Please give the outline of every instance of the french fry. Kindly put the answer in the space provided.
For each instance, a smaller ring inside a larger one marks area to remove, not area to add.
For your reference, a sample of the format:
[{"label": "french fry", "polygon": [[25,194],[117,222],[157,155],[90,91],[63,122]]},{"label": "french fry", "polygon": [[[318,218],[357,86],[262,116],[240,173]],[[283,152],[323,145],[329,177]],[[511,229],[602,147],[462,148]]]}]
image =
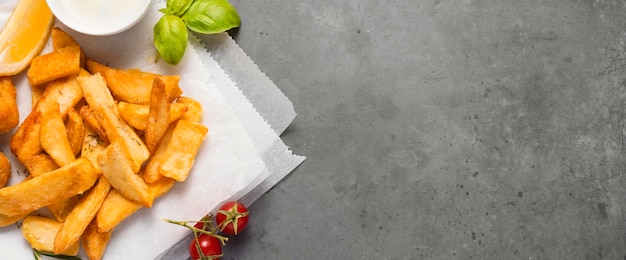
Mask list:
[{"label": "french fry", "polygon": [[124,146],[128,151],[132,169],[135,173],[139,172],[142,165],[149,157],[150,153],[145,144],[133,129],[120,118],[114,100],[106,86],[106,82],[101,75],[97,74],[90,76],[79,76],[78,79],[83,90],[85,99],[94,112],[99,124],[105,130],[110,142],[113,143],[117,142]]},{"label": "french fry", "polygon": [[86,66],[89,71],[94,74],[100,73],[105,79],[112,94],[121,101],[140,104],[148,104],[150,101],[151,90],[154,77],[159,77],[165,83],[166,92],[171,102],[183,93],[178,84],[180,76],[169,76],[159,75],[138,70],[121,70],[112,68],[98,63],[92,60],[87,60]]},{"label": "french fry", "polygon": [[208,132],[208,128],[199,123],[192,122],[187,120],[179,120],[173,132],[163,159],[159,164],[159,173],[164,176],[169,177],[178,181],[184,181],[187,177],[194,163],[196,155]]},{"label": "french fry", "polygon": [[2,151],[0,151],[0,188],[1,188],[5,187],[9,180],[11,176],[11,163],[10,161]]},{"label": "french fry", "polygon": [[[120,114],[121,118],[131,126],[137,130],[145,131],[147,126],[148,122],[149,113],[150,109],[148,105],[144,105],[125,102],[118,102],[117,106]],[[170,108],[168,124],[170,124],[175,121],[181,118],[188,110],[187,105],[182,103],[171,103]]]},{"label": "french fry", "polygon": [[112,186],[116,188],[125,197],[142,205],[148,207],[152,207],[152,196],[149,191],[147,186],[143,179],[133,171],[128,150],[120,143],[114,142],[107,147],[98,157],[98,164],[104,176],[108,179]]},{"label": "french fry", "polygon": [[81,243],[84,249],[87,256],[90,260],[97,260],[102,259],[105,252],[106,247],[111,238],[112,230],[105,232],[99,232],[95,219],[88,225],[82,236]]},{"label": "french fry", "polygon": [[79,201],[80,199],[80,195],[76,195],[69,198],[57,201],[47,206],[48,209],[51,213],[55,220],[59,221],[60,222],[65,222],[65,221],[67,217],[71,212]]},{"label": "french fry", "polygon": [[180,118],[186,120],[193,122],[201,122],[204,112],[201,103],[194,99],[188,97],[180,96],[176,101],[176,103],[183,104],[185,104],[188,108],[188,110],[183,114],[184,115]]},{"label": "french fry", "polygon": [[[63,223],[41,216],[27,216],[22,223],[22,233],[26,240],[30,243],[31,247],[39,251],[48,252],[53,252],[55,237],[63,225]],[[65,250],[58,253],[63,255],[76,256],[79,250],[79,243],[73,243]]]},{"label": "french fry", "polygon": [[8,216],[0,214],[0,227],[3,227],[8,226],[17,222],[23,219],[30,214],[30,212],[24,214],[12,216]]},{"label": "french fry", "polygon": [[27,72],[27,75],[29,83],[34,86],[43,84],[60,78],[79,73],[81,66],[81,51],[79,46],[70,46],[42,55],[35,57],[32,61],[30,67]]},{"label": "french fry", "polygon": [[85,132],[85,128],[84,123],[82,118],[77,111],[72,107],[68,112],[65,122],[65,124],[67,135],[67,139],[71,148],[72,152],[74,156],[78,156],[81,150],[84,139]]},{"label": "french fry", "polygon": [[19,113],[17,105],[16,96],[16,89],[12,82],[12,78],[8,76],[4,77],[0,77],[0,133],[5,133],[17,126],[19,122]]},{"label": "french fry", "polygon": [[[96,217],[96,221],[99,232],[107,232],[112,230],[125,219],[130,216],[142,207],[142,205],[131,200],[125,197],[115,189],[112,189],[103,203]],[[152,195],[153,199],[155,199],[167,193],[173,186],[176,181],[170,178],[165,178],[165,177],[153,183],[148,183],[148,189]]]},{"label": "french fry", "polygon": [[21,215],[51,204],[57,201],[71,197],[77,194],[80,194],[87,190],[94,184],[97,179],[97,175],[91,163],[86,159],[78,159],[72,163],[60,168],[37,177],[26,180],[18,184],[10,186],[0,189],[0,215],[10,216]]},{"label": "french fry", "polygon": [[79,46],[79,45],[68,33],[57,27],[54,27],[51,32],[51,36],[53,47],[53,49],[57,51],[67,47],[70,47]]},{"label": "french fry", "polygon": [[11,137],[10,146],[12,152],[20,162],[24,163],[29,157],[39,154],[43,151],[39,139],[40,123],[42,119],[40,118],[43,111],[47,111],[55,103],[59,103],[59,109],[63,119],[67,115],[67,111],[81,100],[83,96],[83,92],[75,77],[70,76],[51,82],[46,89],[40,99],[26,118],[18,128],[14,135]]},{"label": "french fry", "polygon": [[148,162],[140,174],[146,183],[150,184],[158,181],[166,177],[162,175],[159,171],[159,167],[161,163],[168,156],[172,155],[167,153],[167,148],[175,128],[176,128],[177,122],[170,125],[163,136],[160,141],[155,151],[152,155]]},{"label": "french fry", "polygon": [[31,157],[24,163],[25,167],[28,171],[32,177],[37,177],[54,170],[58,169],[59,167],[54,161],[51,157],[46,154],[42,153]]},{"label": "french fry", "polygon": [[49,110],[44,112],[40,130],[40,140],[41,146],[55,162],[57,165],[62,166],[66,165],[72,162],[76,159],[71,146],[67,137],[67,131],[59,110],[58,103],[53,103]]},{"label": "french fry", "polygon": [[31,86],[31,102],[33,108],[39,100],[43,94],[47,86],[46,84],[41,84],[43,85]]},{"label": "french fry", "polygon": [[149,116],[146,128],[144,139],[149,151],[154,152],[159,141],[167,129],[169,124],[169,120],[170,104],[166,96],[164,83],[156,76],[154,79],[149,107]]},{"label": "french fry", "polygon": [[99,124],[94,112],[88,105],[87,105],[80,107],[79,113],[89,127],[94,130],[101,140],[109,144],[109,140],[105,129]]},{"label": "french fry", "polygon": [[58,254],[64,251],[73,244],[77,243],[90,222],[91,222],[111,188],[109,181],[104,177],[100,177],[96,185],[93,186],[79,201],[64,221],[54,240],[54,248],[53,252]]},{"label": "french fry", "polygon": [[102,173],[98,164],[98,156],[106,147],[105,141],[99,136],[95,130],[88,125],[85,125],[85,132],[84,137],[83,144],[81,148],[81,152],[80,157],[86,158],[91,161],[95,168],[98,173]]}]

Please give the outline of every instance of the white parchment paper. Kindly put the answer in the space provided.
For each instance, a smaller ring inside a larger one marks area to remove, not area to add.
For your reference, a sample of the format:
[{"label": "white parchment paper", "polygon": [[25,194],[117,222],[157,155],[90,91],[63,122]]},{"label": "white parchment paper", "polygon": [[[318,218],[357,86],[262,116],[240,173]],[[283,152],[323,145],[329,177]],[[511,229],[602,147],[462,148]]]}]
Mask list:
[{"label": "white parchment paper", "polygon": [[[164,2],[153,2],[151,10],[141,22],[128,31],[114,36],[98,37],[77,34],[60,23],[56,24],[75,37],[90,58],[113,67],[126,68],[134,67],[158,73],[181,75],[181,85],[185,95],[195,98],[202,102],[205,112],[203,123],[209,127],[209,134],[199,153],[190,177],[185,182],[176,184],[171,192],[158,200],[152,209],[142,209],[124,222],[115,230],[104,259],[154,259],[189,234],[187,229],[163,222],[162,218],[185,220],[197,219],[227,199],[240,199],[245,203],[250,204],[268,190],[301,163],[306,158],[293,155],[277,135],[296,117],[291,103],[256,66],[226,34],[216,36],[217,43],[205,39],[203,43],[194,37],[180,65],[170,66],[161,61],[155,62],[157,55],[152,43],[152,27],[161,15],[156,11],[164,6]],[[18,225],[0,228],[0,259],[30,259],[33,253],[22,237]],[[253,89],[251,84],[257,84],[262,81],[265,88],[256,88],[258,93],[251,96],[268,96],[266,102],[278,103],[280,108],[269,113],[262,112],[273,124],[268,123],[239,88]],[[25,76],[21,74],[13,78],[18,89],[18,99],[22,120],[30,109],[30,92]],[[0,2],[0,18],[4,24],[17,1]],[[0,137],[0,147],[9,157],[8,141],[11,132]],[[241,64],[240,70],[229,65],[229,71],[237,73],[226,74],[219,64]],[[186,252],[169,252],[170,259],[184,259]],[[17,183],[23,176],[12,179],[11,183]],[[17,166],[13,172],[23,171],[23,167]],[[219,63],[214,59],[215,55],[220,57]],[[50,45],[43,52],[51,51]],[[246,75],[238,78],[232,75]]]}]

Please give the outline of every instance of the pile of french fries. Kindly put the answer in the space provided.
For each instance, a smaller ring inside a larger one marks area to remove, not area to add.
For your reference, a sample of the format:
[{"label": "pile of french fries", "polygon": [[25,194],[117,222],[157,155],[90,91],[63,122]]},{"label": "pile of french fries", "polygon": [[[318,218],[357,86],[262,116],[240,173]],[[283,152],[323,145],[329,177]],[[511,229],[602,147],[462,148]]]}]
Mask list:
[{"label": "pile of french fries", "polygon": [[[0,188],[0,226],[7,226],[20,221],[23,235],[35,250],[65,255],[77,255],[81,244],[89,259],[101,259],[113,231],[117,225],[142,207],[151,207],[155,200],[169,191],[175,183],[186,179],[193,165],[195,156],[208,133],[208,128],[200,123],[203,113],[201,103],[191,98],[182,96],[182,89],[178,86],[179,76],[160,75],[133,69],[122,70],[109,67],[89,59],[70,35],[58,28],[53,28],[51,35],[54,51],[36,57],[26,73],[33,95],[33,109],[11,137],[10,144],[11,151],[30,173],[21,183]],[[11,85],[10,78],[1,78],[0,89],[6,84]],[[50,216],[38,214],[42,208],[47,208]],[[3,162],[0,156],[0,182]]]}]

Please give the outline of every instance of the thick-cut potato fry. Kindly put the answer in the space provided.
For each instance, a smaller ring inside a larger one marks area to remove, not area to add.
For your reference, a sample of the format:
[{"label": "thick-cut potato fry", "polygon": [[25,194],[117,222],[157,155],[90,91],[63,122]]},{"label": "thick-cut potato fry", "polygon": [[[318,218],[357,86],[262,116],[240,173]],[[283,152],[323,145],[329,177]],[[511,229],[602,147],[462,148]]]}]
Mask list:
[{"label": "thick-cut potato fry", "polygon": [[57,201],[71,197],[77,194],[80,194],[87,190],[94,184],[97,179],[97,174],[91,163],[86,159],[81,158],[72,163],[53,171],[34,178],[29,179],[17,184],[0,189],[0,214],[8,216],[12,216],[24,214],[51,204]]},{"label": "thick-cut potato fry", "polygon": [[192,98],[182,96],[177,99],[176,103],[185,104],[188,108],[188,110],[183,115],[181,118],[182,119],[188,120],[192,122],[197,122],[197,123],[201,122],[204,112],[201,103],[196,100]]},{"label": "thick-cut potato fry", "polygon": [[40,99],[34,107],[31,112],[18,128],[15,134],[11,137],[10,146],[12,152],[20,162],[24,163],[28,158],[42,152],[39,136],[41,117],[42,112],[50,109],[51,104],[58,103],[62,118],[65,118],[69,109],[77,104],[83,98],[83,92],[75,77],[70,76],[51,82],[46,89]]},{"label": "thick-cut potato fry", "polygon": [[112,230],[105,232],[99,232],[95,219],[88,225],[82,236],[81,243],[84,249],[87,256],[90,260],[98,260],[102,259],[109,241],[110,241]]},{"label": "thick-cut potato fry", "polygon": [[[62,49],[69,47],[73,47],[75,46],[80,47],[73,37],[64,31],[57,27],[54,27],[51,32],[51,36],[53,48],[55,51],[59,51]],[[83,50],[81,48],[80,53],[80,68],[84,67],[86,60],[86,58]]]},{"label": "thick-cut potato fry", "polygon": [[11,176],[11,165],[10,161],[2,151],[0,151],[0,188],[1,188],[5,187],[9,180]]},{"label": "thick-cut potato fry", "polygon": [[23,219],[31,213],[29,212],[30,213],[21,214],[23,215],[8,216],[0,214],[0,227],[3,227],[8,226],[17,222]]},{"label": "thick-cut potato fry", "polygon": [[106,86],[106,82],[100,74],[96,74],[91,76],[79,76],[78,79],[83,90],[85,99],[91,108],[95,112],[95,116],[101,127],[105,130],[110,142],[113,143],[118,142],[125,147],[128,151],[132,169],[136,173],[140,171],[142,164],[149,158],[150,153],[145,144],[133,129],[120,118],[114,100]]},{"label": "thick-cut potato fry", "polygon": [[104,177],[100,177],[98,183],[91,188],[80,200],[64,221],[63,225],[56,236],[54,243],[54,248],[53,252],[58,254],[66,250],[70,246],[78,241],[83,233],[98,211],[111,188],[109,181]]},{"label": "thick-cut potato fry", "polygon": [[84,122],[82,118],[77,111],[72,107],[68,112],[65,122],[65,124],[67,135],[67,139],[69,143],[74,156],[78,156],[81,150],[82,145],[84,140],[85,130]]},{"label": "thick-cut potato fry", "polygon": [[156,76],[154,79],[149,107],[150,107],[149,116],[144,137],[145,142],[150,152],[154,152],[159,141],[169,126],[169,120],[170,104],[166,96],[164,83]]},{"label": "thick-cut potato fry", "polygon": [[33,177],[37,177],[54,170],[58,169],[59,167],[50,156],[42,153],[31,157],[24,163],[25,167],[29,173]]},{"label": "thick-cut potato fry", "polygon": [[182,93],[182,89],[178,86],[179,76],[167,76],[150,73],[137,70],[121,70],[108,67],[89,59],[86,64],[88,70],[93,74],[100,73],[105,79],[112,94],[119,100],[131,103],[144,104],[148,104],[150,101],[151,90],[153,85],[153,77],[159,77],[165,84],[166,88],[166,92],[169,98],[170,102],[176,99]]},{"label": "thick-cut potato fry", "polygon": [[46,84],[42,84],[44,85],[31,86],[31,104],[33,108],[39,100],[43,94],[47,86]]},{"label": "thick-cut potato fry", "polygon": [[[126,102],[118,102],[117,106],[121,117],[126,122],[135,129],[145,131],[148,121],[149,113],[150,109],[148,105],[135,104]],[[187,112],[188,108],[186,104],[178,103],[171,103],[170,108],[168,124],[170,124],[175,121],[181,118],[183,114]]]},{"label": "thick-cut potato fry", "polygon": [[88,125],[85,125],[85,131],[83,145],[82,145],[80,157],[86,158],[91,161],[95,168],[98,173],[101,173],[98,163],[98,156],[106,147],[105,141],[99,136],[95,130]]},{"label": "thick-cut potato fry", "polygon": [[76,159],[71,146],[67,137],[67,131],[59,110],[58,103],[54,103],[48,111],[43,114],[40,132],[40,142],[42,147],[55,162],[55,163],[61,167],[70,163]]},{"label": "thick-cut potato fry", "polygon": [[79,73],[81,66],[81,50],[79,46],[70,46],[42,55],[35,57],[32,61],[30,67],[27,72],[27,75],[30,85],[40,85],[60,78]]},{"label": "thick-cut potato fry", "polygon": [[17,126],[19,122],[19,113],[16,100],[16,89],[12,82],[12,78],[8,76],[4,77],[0,77],[0,133],[5,133]]},{"label": "thick-cut potato fry", "polygon": [[60,222],[64,222],[69,214],[79,201],[80,199],[80,195],[76,195],[69,198],[57,201],[47,206],[48,210],[49,210],[54,218],[55,219]]},{"label": "thick-cut potato fry", "polygon": [[[41,216],[27,216],[22,223],[22,233],[26,240],[30,243],[31,247],[37,250],[45,252],[53,252],[55,237],[63,225],[63,223]],[[79,249],[79,243],[73,243],[64,251],[58,253],[64,255],[77,256]]]},{"label": "thick-cut potato fry", "polygon": [[128,150],[120,143],[114,142],[107,147],[98,157],[98,164],[104,176],[108,179],[112,186],[116,188],[120,193],[129,199],[134,201],[144,206],[148,207],[152,207],[152,196],[149,191],[147,186],[143,179],[133,171]]},{"label": "thick-cut potato fry", "polygon": [[155,151],[150,158],[140,174],[146,183],[150,184],[158,181],[165,177],[159,172],[159,168],[160,164],[167,156],[171,156],[171,154],[166,153],[167,149],[169,143],[175,128],[176,128],[177,122],[173,122],[175,123],[170,124],[168,128],[163,136],[160,141]]},{"label": "thick-cut potato fry", "polygon": [[159,173],[163,175],[179,181],[184,181],[187,177],[194,163],[196,155],[208,132],[208,129],[204,125],[186,120],[179,120],[173,132],[165,153],[167,154],[159,165]]},{"label": "thick-cut potato fry", "polygon": [[79,113],[84,120],[90,128],[94,130],[101,140],[107,143],[109,143],[109,141],[108,137],[104,128],[99,124],[94,112],[88,105],[87,105],[80,107]]},{"label": "thick-cut potato fry", "polygon": [[[107,232],[112,230],[125,219],[141,208],[143,206],[125,197],[115,189],[112,189],[103,203],[96,217],[96,221],[99,232]],[[170,178],[165,177],[153,183],[148,183],[148,188],[154,200],[169,191],[173,186],[176,181]]]},{"label": "thick-cut potato fry", "polygon": [[68,33],[57,27],[54,27],[51,32],[51,37],[52,41],[53,49],[57,51],[67,47],[79,46],[79,44]]}]

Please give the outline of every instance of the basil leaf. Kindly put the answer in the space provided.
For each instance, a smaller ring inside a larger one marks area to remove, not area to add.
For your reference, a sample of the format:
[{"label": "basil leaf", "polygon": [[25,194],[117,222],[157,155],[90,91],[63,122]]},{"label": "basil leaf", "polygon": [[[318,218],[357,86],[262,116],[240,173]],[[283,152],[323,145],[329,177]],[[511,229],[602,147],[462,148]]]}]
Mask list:
[{"label": "basil leaf", "polygon": [[174,65],[178,64],[183,57],[188,41],[188,32],[184,22],[178,16],[172,15],[164,15],[155,25],[153,30],[154,36],[154,43],[156,48],[163,59],[168,63]]},{"label": "basil leaf", "polygon": [[179,16],[183,15],[187,10],[193,2],[193,0],[168,0],[166,4],[166,8],[160,9],[159,11],[165,14],[169,14]]},{"label": "basil leaf", "polygon": [[204,34],[220,33],[236,27],[240,27],[240,18],[234,7],[226,0],[195,0],[193,3],[182,17],[188,28],[193,31]]}]

